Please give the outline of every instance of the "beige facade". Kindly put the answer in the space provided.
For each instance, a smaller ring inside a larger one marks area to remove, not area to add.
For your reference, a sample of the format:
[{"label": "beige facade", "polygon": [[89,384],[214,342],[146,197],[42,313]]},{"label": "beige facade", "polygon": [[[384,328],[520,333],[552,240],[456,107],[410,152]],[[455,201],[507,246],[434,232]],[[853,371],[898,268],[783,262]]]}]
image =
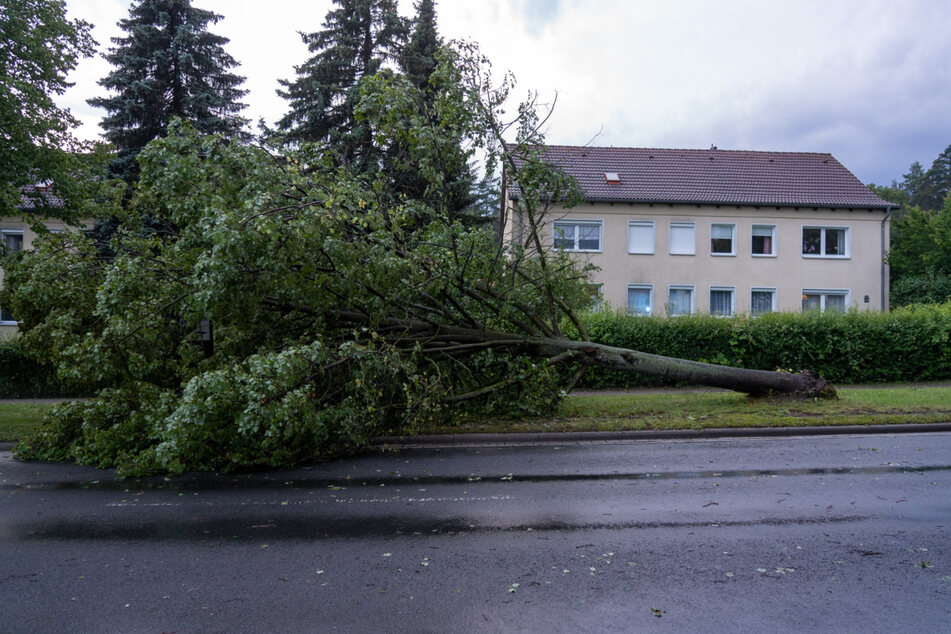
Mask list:
[{"label": "beige facade", "polygon": [[[25,222],[22,217],[0,217],[0,241],[7,249],[18,250],[30,250],[37,235],[30,227],[29,223]],[[0,337],[13,336],[17,333],[17,323],[12,315],[0,305]],[[49,219],[42,222],[51,232],[62,231],[71,228],[60,220]],[[4,273],[0,267],[0,286],[2,286]],[[82,222],[82,226],[92,226],[92,221]]]},{"label": "beige facade", "polygon": [[[797,312],[808,308],[888,310],[887,270],[883,260],[889,241],[886,209],[726,205],[700,205],[653,203],[594,202],[549,214],[544,230],[544,245],[569,250],[598,267],[591,282],[599,285],[602,298],[609,306],[644,314],[677,314],[683,312],[722,314],[755,314],[774,311]],[[504,240],[519,239],[524,233],[524,222],[510,199],[502,231]]]}]

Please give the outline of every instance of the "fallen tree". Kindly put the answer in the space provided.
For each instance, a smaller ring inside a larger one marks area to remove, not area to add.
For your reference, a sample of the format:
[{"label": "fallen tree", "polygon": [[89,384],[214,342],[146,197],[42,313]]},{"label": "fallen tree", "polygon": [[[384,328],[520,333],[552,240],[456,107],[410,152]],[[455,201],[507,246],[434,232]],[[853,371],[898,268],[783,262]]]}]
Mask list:
[{"label": "fallen tree", "polygon": [[[5,294],[22,322],[24,349],[56,365],[62,379],[96,390],[93,400],[56,407],[45,430],[19,447],[20,456],[119,466],[122,473],[283,465],[353,449],[377,434],[410,433],[420,424],[470,410],[528,416],[548,413],[588,366],[595,365],[758,394],[781,393],[814,397],[834,395],[834,388],[812,375],[720,367],[591,343],[576,313],[590,303],[587,269],[568,254],[544,247],[540,232],[554,204],[571,204],[578,196],[570,180],[533,157],[542,124],[530,102],[506,125],[499,116],[510,84],[493,87],[484,61],[471,46],[448,53],[433,82],[441,92],[424,108],[417,88],[387,73],[365,79],[360,113],[401,169],[412,169],[429,184],[418,200],[394,192],[383,173],[362,177],[339,166],[328,147],[306,146],[274,156],[265,149],[198,134],[181,123],[140,153],[141,179],[130,206],[111,206],[117,228],[109,245],[97,245],[81,234],[48,235],[8,271]],[[501,244],[493,230],[466,221],[443,174],[480,151],[503,164],[521,188],[519,201],[531,222],[524,244]],[[510,147],[502,142],[512,132],[518,141]]]}]

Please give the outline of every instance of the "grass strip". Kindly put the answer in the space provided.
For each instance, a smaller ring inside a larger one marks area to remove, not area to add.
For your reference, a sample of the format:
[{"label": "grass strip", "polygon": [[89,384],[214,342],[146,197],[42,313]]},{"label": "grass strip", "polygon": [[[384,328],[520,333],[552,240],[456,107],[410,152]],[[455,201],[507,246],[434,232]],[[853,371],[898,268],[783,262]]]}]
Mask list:
[{"label": "grass strip", "polygon": [[[604,393],[566,398],[552,416],[530,419],[471,419],[420,429],[421,434],[539,432],[665,430],[725,428],[845,425],[870,425],[951,422],[951,387],[931,387],[839,388],[839,400],[830,401],[767,399],[752,399],[738,393],[726,391],[691,391],[679,390],[645,391],[622,394]],[[38,428],[51,403],[0,403],[0,442],[16,441]]]}]

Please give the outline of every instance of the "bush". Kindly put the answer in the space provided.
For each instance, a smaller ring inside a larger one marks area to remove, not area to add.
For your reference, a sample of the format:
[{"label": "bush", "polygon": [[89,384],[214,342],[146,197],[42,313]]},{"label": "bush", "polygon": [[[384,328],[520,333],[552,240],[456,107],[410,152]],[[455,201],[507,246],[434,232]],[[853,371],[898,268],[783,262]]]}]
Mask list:
[{"label": "bush", "polygon": [[[642,317],[604,311],[588,314],[582,319],[592,339],[599,343],[661,355],[754,369],[799,371],[809,369],[836,383],[865,383],[951,379],[951,303],[938,305],[905,307],[888,313],[850,311],[846,313],[790,313],[765,315],[755,318],[740,316],[728,319],[698,315],[686,317]],[[622,387],[663,384],[661,380],[621,372],[589,370],[581,385],[590,388]]]},{"label": "bush", "polygon": [[57,379],[55,371],[52,366],[40,363],[24,355],[21,349],[19,340],[15,338],[0,339],[0,398],[25,398],[56,397],[70,395]]}]

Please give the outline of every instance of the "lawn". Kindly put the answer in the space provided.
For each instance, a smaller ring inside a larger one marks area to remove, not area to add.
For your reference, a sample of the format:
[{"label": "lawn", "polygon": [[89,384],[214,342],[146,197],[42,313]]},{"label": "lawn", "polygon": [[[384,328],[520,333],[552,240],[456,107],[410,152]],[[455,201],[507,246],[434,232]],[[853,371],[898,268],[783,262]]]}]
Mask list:
[{"label": "lawn", "polygon": [[[926,386],[925,387],[839,388],[839,400],[830,401],[765,399],[751,399],[735,392],[670,390],[633,392],[627,394],[607,393],[568,397],[551,417],[523,420],[464,420],[457,423],[424,429],[421,433],[533,432],[544,431],[599,431],[695,429],[734,427],[761,427],[927,423],[951,421],[951,386]],[[51,405],[43,403],[0,403],[0,441],[15,441],[36,428]]]}]

